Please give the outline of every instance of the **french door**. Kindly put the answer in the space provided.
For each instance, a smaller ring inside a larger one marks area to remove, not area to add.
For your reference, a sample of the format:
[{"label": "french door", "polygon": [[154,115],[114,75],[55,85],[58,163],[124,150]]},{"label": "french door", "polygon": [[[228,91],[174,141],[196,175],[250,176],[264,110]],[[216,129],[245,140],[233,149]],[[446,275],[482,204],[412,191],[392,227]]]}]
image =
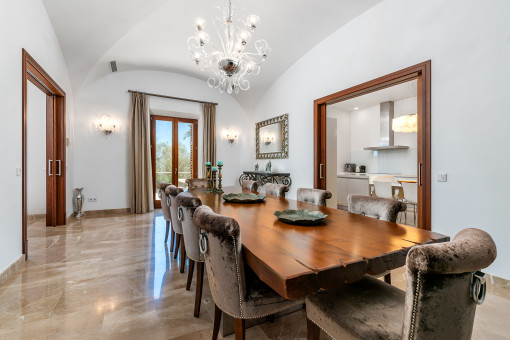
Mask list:
[{"label": "french door", "polygon": [[151,144],[152,172],[155,208],[161,208],[161,203],[156,191],[156,183],[165,182],[181,187],[186,187],[186,178],[196,178],[198,173],[197,164],[198,166],[197,120],[174,117],[161,116],[151,115]]}]

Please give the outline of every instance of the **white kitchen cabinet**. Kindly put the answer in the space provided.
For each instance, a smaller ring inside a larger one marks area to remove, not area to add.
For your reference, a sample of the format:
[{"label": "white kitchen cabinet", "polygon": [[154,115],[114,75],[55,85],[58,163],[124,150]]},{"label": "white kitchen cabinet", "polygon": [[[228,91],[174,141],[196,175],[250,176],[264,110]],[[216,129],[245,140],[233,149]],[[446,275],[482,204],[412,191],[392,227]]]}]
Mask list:
[{"label": "white kitchen cabinet", "polygon": [[352,176],[348,177],[337,177],[338,193],[338,200],[342,206],[347,206],[347,196],[350,194],[366,195],[365,196],[369,195],[369,182],[368,177],[364,176],[360,178],[356,178]]}]

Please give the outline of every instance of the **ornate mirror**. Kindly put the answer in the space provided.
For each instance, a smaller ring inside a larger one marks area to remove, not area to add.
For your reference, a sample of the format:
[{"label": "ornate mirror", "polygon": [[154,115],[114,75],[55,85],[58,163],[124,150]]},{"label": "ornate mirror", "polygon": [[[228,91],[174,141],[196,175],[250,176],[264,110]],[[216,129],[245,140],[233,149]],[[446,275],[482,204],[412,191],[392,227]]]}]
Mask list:
[{"label": "ornate mirror", "polygon": [[261,122],[256,123],[256,159],[277,159],[288,158],[288,114],[284,114]]}]

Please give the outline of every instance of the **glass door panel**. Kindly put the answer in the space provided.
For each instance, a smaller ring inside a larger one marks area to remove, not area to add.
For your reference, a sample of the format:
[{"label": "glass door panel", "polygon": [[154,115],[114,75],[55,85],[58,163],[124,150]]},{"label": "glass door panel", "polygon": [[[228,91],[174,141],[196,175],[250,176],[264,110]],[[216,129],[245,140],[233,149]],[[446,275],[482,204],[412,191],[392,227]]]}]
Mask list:
[{"label": "glass door panel", "polygon": [[[165,182],[173,184],[173,132],[173,121],[159,120],[155,120],[155,137],[155,152],[153,151],[155,162],[155,183]],[[155,192],[155,200],[160,200],[157,192]]]},{"label": "glass door panel", "polygon": [[185,179],[192,178],[193,168],[193,123],[178,121],[178,167],[177,171],[178,185],[180,187],[186,187]]}]

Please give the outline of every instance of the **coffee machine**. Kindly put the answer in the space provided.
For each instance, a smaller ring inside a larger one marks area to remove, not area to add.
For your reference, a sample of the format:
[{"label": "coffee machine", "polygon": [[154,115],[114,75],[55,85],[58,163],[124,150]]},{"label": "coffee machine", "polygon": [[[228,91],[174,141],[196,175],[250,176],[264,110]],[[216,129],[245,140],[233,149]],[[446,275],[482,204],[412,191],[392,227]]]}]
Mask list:
[{"label": "coffee machine", "polygon": [[360,165],[359,168],[359,173],[366,173],[366,166],[362,165]]},{"label": "coffee machine", "polygon": [[352,163],[346,163],[344,167],[344,171],[347,172],[356,172],[356,164]]}]

